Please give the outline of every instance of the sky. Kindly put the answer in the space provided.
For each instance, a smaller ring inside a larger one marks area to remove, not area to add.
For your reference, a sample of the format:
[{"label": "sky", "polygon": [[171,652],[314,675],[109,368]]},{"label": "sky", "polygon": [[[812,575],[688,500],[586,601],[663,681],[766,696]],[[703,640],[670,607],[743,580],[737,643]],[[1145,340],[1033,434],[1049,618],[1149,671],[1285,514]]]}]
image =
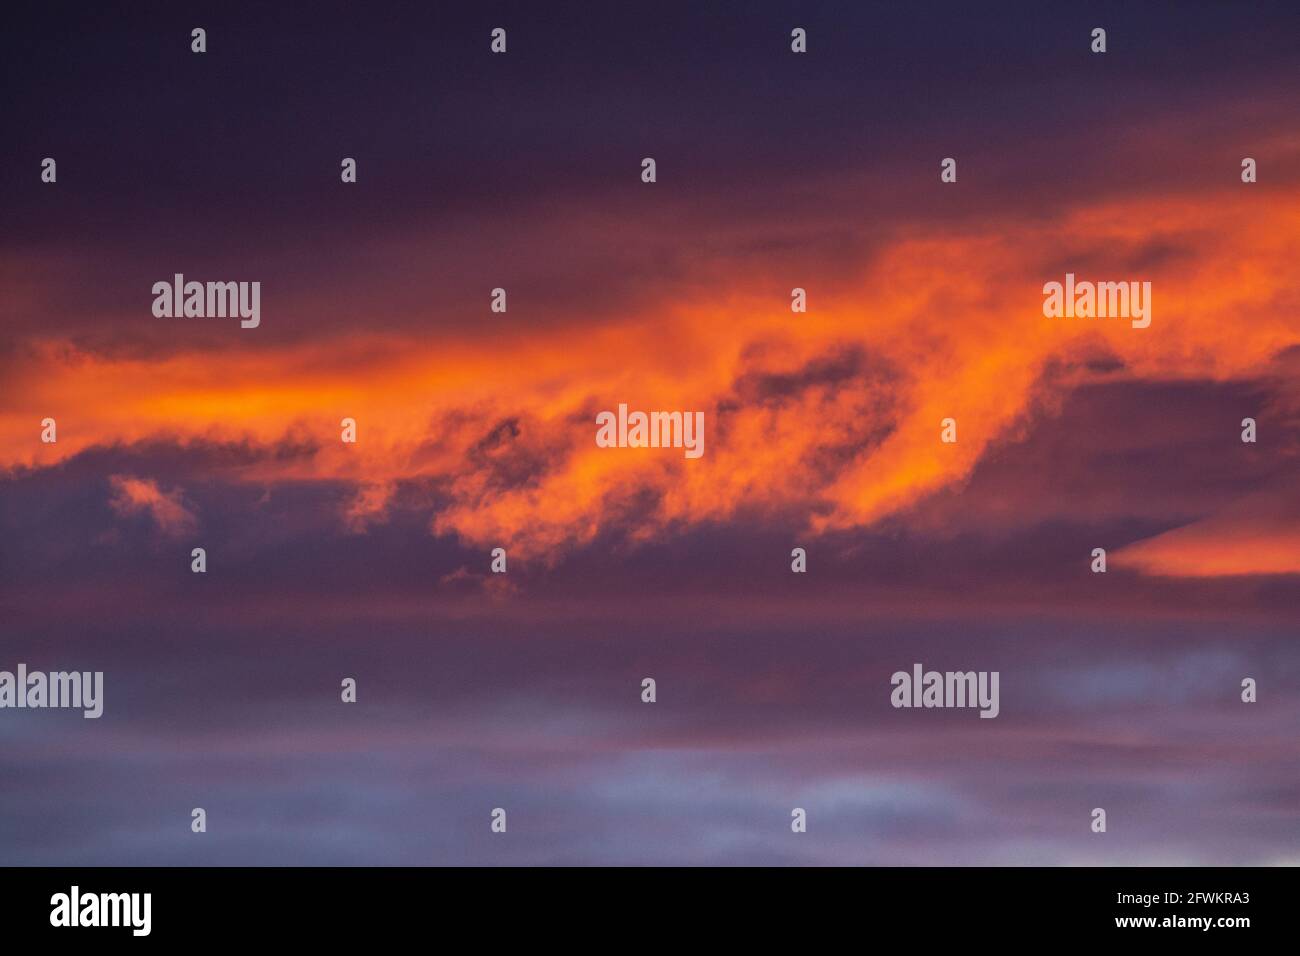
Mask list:
[{"label": "sky", "polygon": [[[1300,96],[1292,5],[748,3],[387,5],[132,4],[128,10],[23,7],[0,36],[5,93],[0,165],[0,669],[104,671],[104,714],[0,709],[0,865],[1264,865],[1300,863]],[[1000,672],[1000,713],[891,707],[891,674],[925,668]],[[705,453],[596,446],[596,414],[628,407],[705,413]],[[1069,274],[1093,281],[1150,281],[1152,322],[1043,316],[1043,285]],[[153,315],[154,282],[260,281],[261,321]],[[507,29],[507,53],[490,52],[492,28]],[[207,30],[207,52],[190,52],[192,28]],[[1107,52],[1090,52],[1092,28],[1107,30]],[[957,182],[940,182],[943,158],[957,159]],[[340,182],[342,158],[356,159],[357,182]],[[57,182],[41,182],[42,158],[57,160]],[[507,573],[490,571],[492,549],[506,549]]]}]

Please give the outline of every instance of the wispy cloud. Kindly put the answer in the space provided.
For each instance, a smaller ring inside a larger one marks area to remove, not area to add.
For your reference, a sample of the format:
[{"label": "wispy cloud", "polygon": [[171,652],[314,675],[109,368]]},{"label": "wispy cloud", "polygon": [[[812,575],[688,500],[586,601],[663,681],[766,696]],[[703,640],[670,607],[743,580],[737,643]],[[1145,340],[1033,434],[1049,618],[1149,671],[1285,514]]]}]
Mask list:
[{"label": "wispy cloud", "polygon": [[178,487],[164,493],[155,480],[115,474],[109,478],[112,495],[109,503],[119,516],[148,515],[163,534],[170,537],[180,537],[193,531],[197,526],[197,517],[184,503],[182,490]]}]

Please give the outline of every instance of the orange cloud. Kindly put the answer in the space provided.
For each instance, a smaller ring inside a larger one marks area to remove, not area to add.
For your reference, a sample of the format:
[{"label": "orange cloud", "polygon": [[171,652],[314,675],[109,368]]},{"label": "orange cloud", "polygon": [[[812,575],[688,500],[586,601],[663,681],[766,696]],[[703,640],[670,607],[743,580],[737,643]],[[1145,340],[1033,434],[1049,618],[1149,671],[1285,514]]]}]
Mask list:
[{"label": "orange cloud", "polygon": [[[189,352],[147,358],[87,354],[60,340],[33,340],[5,384],[0,430],[4,468],[43,468],[93,446],[148,440],[235,442],[266,450],[291,441],[303,454],[266,454],[225,477],[260,482],[323,479],[352,482],[358,492],[339,519],[357,531],[382,518],[400,481],[432,481],[442,501],[433,530],[529,554],[583,544],[610,527],[642,539],[691,523],[731,519],[741,512],[801,511],[813,532],[867,525],[967,477],[989,443],[1013,430],[1044,400],[1041,375],[1047,364],[1104,353],[1121,360],[1132,377],[1228,379],[1257,373],[1276,353],[1300,341],[1299,196],[1285,193],[1262,205],[1246,187],[1216,195],[1102,203],[1047,222],[1013,219],[947,236],[918,228],[884,245],[851,289],[812,296],[808,314],[790,314],[787,299],[756,291],[743,277],[705,298],[666,291],[614,323],[541,328],[515,335],[449,337],[424,348],[395,335],[362,332],[254,351]],[[1047,319],[1041,314],[1042,284],[1070,270],[1089,278],[1153,282],[1152,327],[1134,330],[1124,319]],[[634,408],[706,412],[705,457],[686,461],[679,451],[597,448],[594,414],[622,402]],[[161,526],[179,521],[184,509],[163,513],[159,491],[149,506]],[[58,418],[59,443],[39,443],[39,421]],[[338,440],[342,417],[358,420],[357,444]],[[940,421],[958,421],[958,443],[940,444]]]},{"label": "orange cloud", "polygon": [[1300,574],[1300,513],[1293,490],[1274,494],[1258,493],[1231,504],[1215,515],[1128,546],[1110,556],[1112,565],[1158,576],[1202,578],[1256,575]]},{"label": "orange cloud", "polygon": [[177,489],[164,493],[153,480],[113,474],[109,479],[112,492],[110,504],[116,513],[126,516],[144,513],[149,515],[162,533],[170,537],[179,537],[192,531],[197,525],[197,518],[183,503],[181,490]]},{"label": "orange cloud", "polygon": [[1209,522],[1178,529],[1125,549],[1114,556],[1113,565],[1130,567],[1150,575],[1197,578],[1227,576],[1300,574],[1300,525],[1279,528],[1266,522],[1255,524],[1225,527]]}]

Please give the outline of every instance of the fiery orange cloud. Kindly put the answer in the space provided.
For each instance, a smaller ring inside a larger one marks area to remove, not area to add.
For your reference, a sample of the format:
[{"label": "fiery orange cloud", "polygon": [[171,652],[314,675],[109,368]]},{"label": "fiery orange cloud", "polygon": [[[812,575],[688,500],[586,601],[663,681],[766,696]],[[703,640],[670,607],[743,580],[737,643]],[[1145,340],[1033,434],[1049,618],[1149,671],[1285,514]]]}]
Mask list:
[{"label": "fiery orange cloud", "polygon": [[1130,567],[1147,574],[1174,577],[1206,577],[1260,575],[1300,574],[1300,525],[1279,528],[1269,522],[1224,527],[1211,523],[1187,526],[1130,547],[1116,554],[1113,563],[1120,567]]},{"label": "fiery orange cloud", "polygon": [[[634,540],[748,511],[800,510],[814,532],[867,525],[967,477],[989,443],[1013,430],[1043,400],[1042,373],[1047,364],[1103,353],[1120,360],[1133,377],[1230,379],[1251,374],[1300,338],[1299,196],[1286,194],[1263,205],[1245,188],[1212,196],[1101,203],[1047,222],[1010,219],[946,236],[920,227],[897,236],[864,266],[855,289],[815,296],[806,315],[739,279],[710,299],[671,295],[641,303],[622,321],[591,327],[550,327],[507,337],[446,337],[430,349],[383,333],[353,333],[263,350],[193,351],[148,358],[89,354],[57,339],[33,339],[7,379],[0,425],[5,468],[45,468],[93,446],[151,440],[232,442],[265,449],[287,442],[311,453],[263,456],[226,476],[256,482],[325,479],[355,484],[356,495],[340,519],[357,531],[384,517],[400,481],[432,480],[447,499],[432,528],[483,545],[506,544],[527,555],[580,544],[615,526]],[[1149,280],[1153,285],[1152,327],[1134,330],[1126,319],[1049,319],[1042,316],[1042,286],[1069,269],[1094,279]],[[621,402],[636,408],[706,412],[706,454],[686,461],[679,450],[597,448],[594,415]],[[38,424],[46,415],[58,419],[58,444],[41,445]],[[358,421],[358,443],[340,442],[340,419]],[[943,418],[957,419],[957,444],[939,442]],[[1178,255],[1149,258],[1151,247],[1174,248]]]},{"label": "fiery orange cloud", "polygon": [[1129,568],[1148,575],[1199,578],[1259,575],[1300,574],[1300,516],[1293,490],[1274,494],[1256,493],[1225,507],[1220,513],[1133,544],[1111,555],[1111,562],[1115,567]]}]

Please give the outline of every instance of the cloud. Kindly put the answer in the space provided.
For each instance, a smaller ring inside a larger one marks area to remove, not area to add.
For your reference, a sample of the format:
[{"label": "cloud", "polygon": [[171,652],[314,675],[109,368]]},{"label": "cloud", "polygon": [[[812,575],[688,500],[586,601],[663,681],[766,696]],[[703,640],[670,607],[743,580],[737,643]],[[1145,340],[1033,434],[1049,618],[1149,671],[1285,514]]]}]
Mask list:
[{"label": "cloud", "polygon": [[1300,574],[1300,520],[1295,516],[1253,516],[1219,515],[1173,530],[1124,548],[1113,555],[1113,566],[1132,568],[1149,575],[1198,578],[1235,576]]},{"label": "cloud", "polygon": [[168,492],[163,492],[154,480],[137,478],[123,475],[114,475],[109,478],[112,494],[109,504],[119,516],[148,514],[162,533],[169,537],[181,537],[197,528],[197,517],[184,505],[181,488],[176,488]]},{"label": "cloud", "polygon": [[[396,483],[422,480],[436,491],[440,506],[430,527],[477,545],[508,545],[520,555],[557,552],[619,527],[630,540],[660,537],[674,528],[733,519],[738,513],[799,511],[811,532],[864,527],[966,480],[988,447],[1091,375],[1086,364],[1102,354],[1130,380],[1229,379],[1253,374],[1300,338],[1299,288],[1290,265],[1300,253],[1291,223],[1300,215],[1300,199],[1280,195],[1265,209],[1222,195],[1196,201],[1176,199],[1104,204],[1043,225],[1004,221],[953,237],[923,233],[889,242],[861,271],[852,291],[818,294],[808,315],[792,316],[784,299],[737,280],[709,301],[664,296],[636,304],[624,320],[593,327],[550,326],[501,338],[451,334],[432,352],[403,338],[358,332],[308,343],[281,343],[256,352],[181,352],[151,358],[89,354],[57,341],[32,342],[33,356],[18,367],[0,424],[9,468],[47,466],[94,445],[148,441],[225,442],[268,451],[231,467],[227,475],[246,482],[344,481],[358,489],[342,518],[357,530],[382,519]],[[1154,283],[1154,323],[1140,331],[1121,321],[1044,319],[1040,285],[1080,261],[1100,275],[1129,275],[1136,261]],[[705,411],[708,453],[696,462],[650,450],[603,450],[594,445],[594,415],[625,400],[634,407]],[[30,425],[48,413],[60,417],[60,442],[41,446]],[[345,415],[359,422],[358,444],[341,444],[335,423]],[[178,528],[184,508],[153,505],[161,527]],[[940,420],[958,419],[958,444],[939,443]],[[1045,371],[1073,363],[1080,370],[1044,386]],[[1151,261],[1150,249],[1174,247],[1181,253]],[[271,454],[290,443],[310,454]]]}]

